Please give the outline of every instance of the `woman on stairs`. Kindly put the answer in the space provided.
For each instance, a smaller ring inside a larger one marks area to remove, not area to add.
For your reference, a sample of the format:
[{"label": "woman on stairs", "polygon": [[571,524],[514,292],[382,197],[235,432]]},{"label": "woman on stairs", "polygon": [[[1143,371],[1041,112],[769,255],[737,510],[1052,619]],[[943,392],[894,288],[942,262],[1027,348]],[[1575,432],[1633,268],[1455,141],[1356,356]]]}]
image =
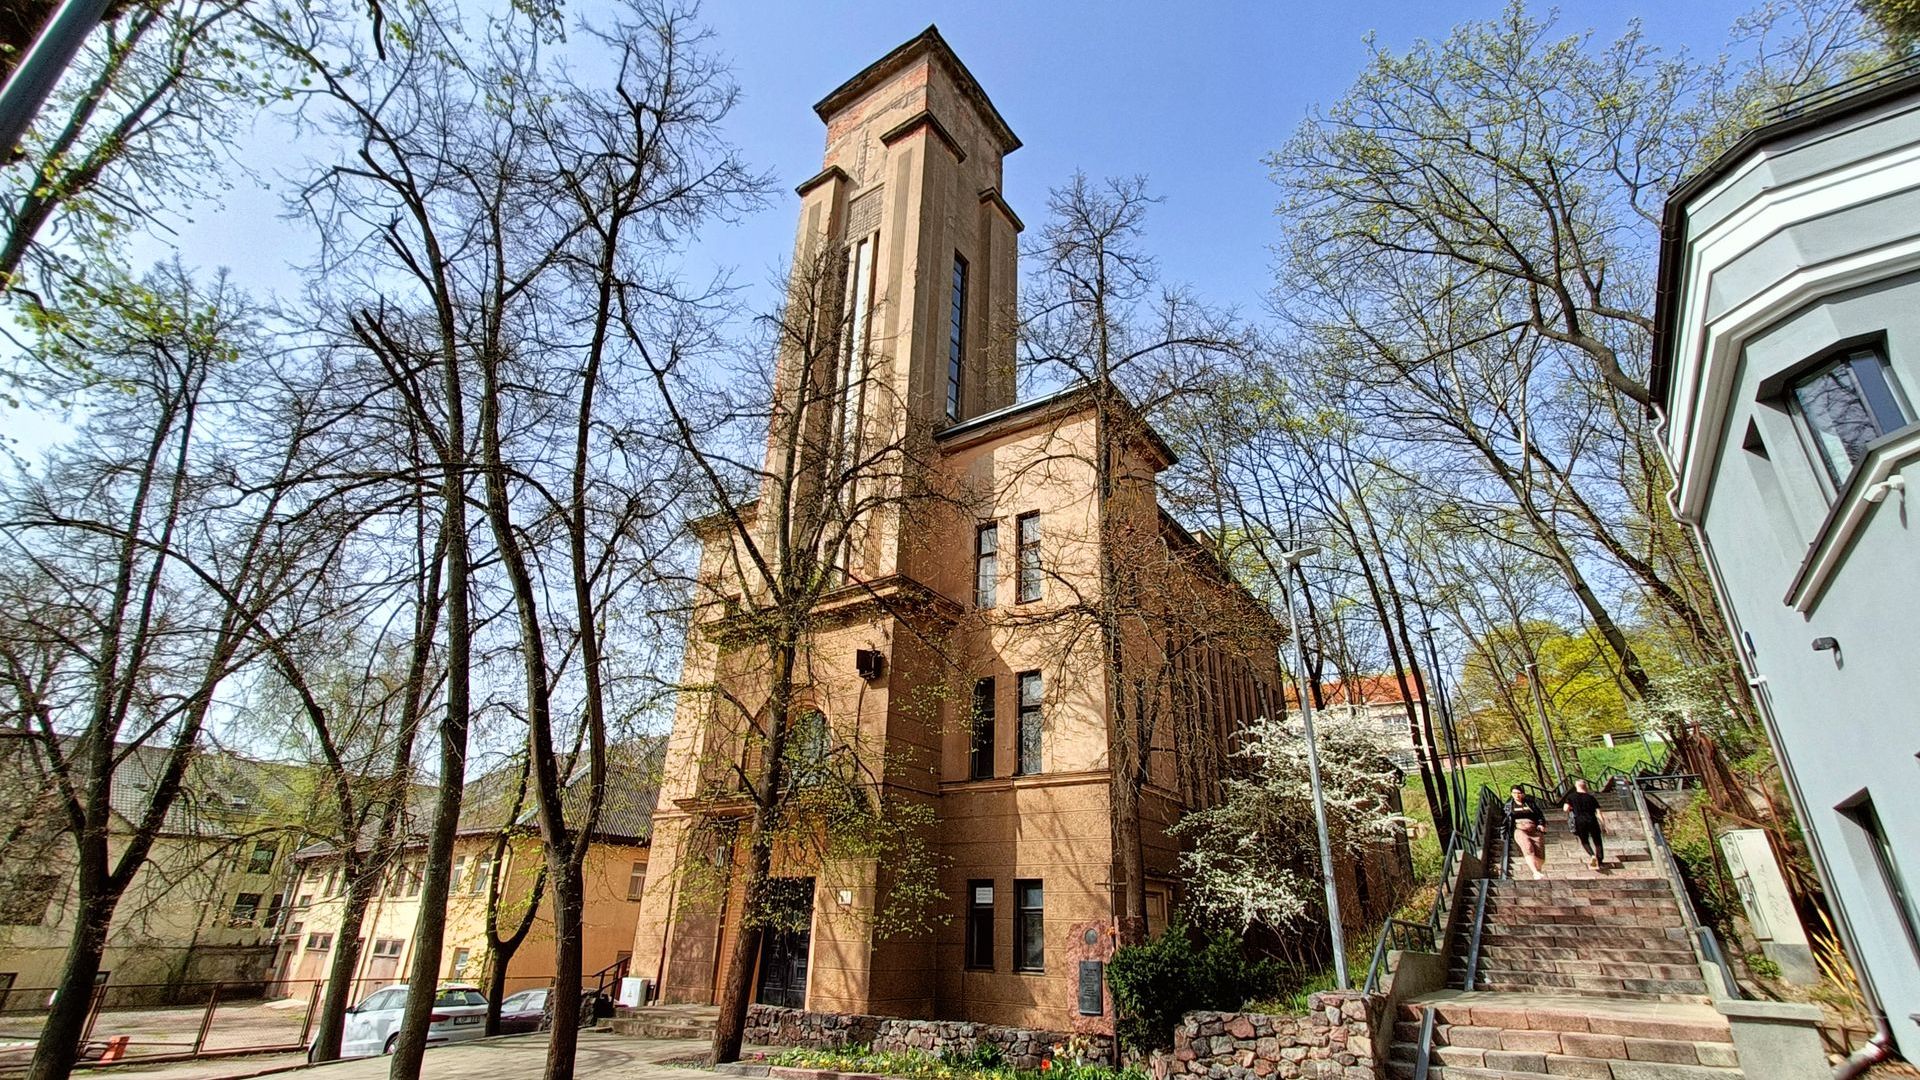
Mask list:
[{"label": "woman on stairs", "polygon": [[1544,811],[1536,799],[1525,794],[1522,786],[1516,785],[1511,790],[1511,800],[1503,805],[1505,814],[1505,829],[1510,839],[1517,844],[1535,879],[1543,879],[1546,850],[1546,819]]},{"label": "woman on stairs", "polygon": [[1575,790],[1568,795],[1563,807],[1570,815],[1572,830],[1589,856],[1589,867],[1599,869],[1604,865],[1604,841],[1599,816],[1600,807],[1597,798],[1590,792],[1588,781],[1578,778],[1575,782]]}]

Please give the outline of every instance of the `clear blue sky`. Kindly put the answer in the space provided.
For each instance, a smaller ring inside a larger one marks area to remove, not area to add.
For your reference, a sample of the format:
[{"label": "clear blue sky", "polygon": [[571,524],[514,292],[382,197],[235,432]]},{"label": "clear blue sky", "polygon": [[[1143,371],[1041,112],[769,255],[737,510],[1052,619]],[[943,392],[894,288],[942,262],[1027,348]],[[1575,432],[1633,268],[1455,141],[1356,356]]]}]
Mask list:
[{"label": "clear blue sky", "polygon": [[[1092,176],[1145,174],[1164,202],[1151,217],[1149,242],[1169,279],[1192,284],[1204,297],[1253,313],[1272,284],[1269,248],[1276,238],[1275,192],[1260,159],[1280,144],[1313,105],[1335,100],[1365,62],[1364,38],[1371,30],[1391,49],[1500,12],[1500,0],[1451,5],[1300,0],[1268,3],[906,3],[884,0],[837,4],[710,0],[702,12],[743,91],[728,131],[754,165],[776,176],[776,196],[767,208],[735,226],[711,228],[688,260],[695,277],[716,266],[733,268],[756,310],[773,299],[767,283],[790,248],[798,202],[791,187],[819,170],[824,133],[810,106],[827,92],[893,47],[935,22],[1026,144],[1007,160],[1005,194],[1032,229],[1043,219],[1046,191],[1080,168]],[[242,181],[219,209],[202,209],[177,238],[190,265],[230,267],[255,288],[292,292],[296,283],[285,267],[305,257],[304,240],[294,227],[277,219],[279,195]],[[1561,5],[1562,30],[1592,29],[1610,39],[1637,15],[1656,42],[1709,55],[1719,52],[1729,25],[1753,0],[1702,0],[1618,6],[1586,0]],[[242,153],[265,171],[295,163],[283,131],[262,128]],[[573,13],[592,12],[595,0],[569,0]]]}]

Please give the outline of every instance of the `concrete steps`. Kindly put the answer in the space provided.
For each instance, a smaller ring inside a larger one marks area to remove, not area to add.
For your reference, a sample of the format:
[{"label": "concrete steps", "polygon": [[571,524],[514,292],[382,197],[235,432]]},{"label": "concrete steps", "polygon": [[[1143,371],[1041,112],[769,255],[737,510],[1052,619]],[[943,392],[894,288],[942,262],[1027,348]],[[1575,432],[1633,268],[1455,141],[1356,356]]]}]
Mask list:
[{"label": "concrete steps", "polygon": [[712,1039],[717,1020],[717,1008],[711,1006],[658,1005],[635,1008],[621,1008],[606,1025],[613,1033],[629,1037],[659,1040]]},{"label": "concrete steps", "polygon": [[1388,1074],[1400,1080],[1412,1080],[1417,1059],[1420,1022],[1426,1007],[1437,1011],[1428,1080],[1529,1080],[1573,1077],[1594,1080],[1738,1080],[1742,1075],[1726,1021],[1706,1006],[1619,1004],[1534,995],[1531,999],[1476,993],[1403,1005],[1388,1058]]}]

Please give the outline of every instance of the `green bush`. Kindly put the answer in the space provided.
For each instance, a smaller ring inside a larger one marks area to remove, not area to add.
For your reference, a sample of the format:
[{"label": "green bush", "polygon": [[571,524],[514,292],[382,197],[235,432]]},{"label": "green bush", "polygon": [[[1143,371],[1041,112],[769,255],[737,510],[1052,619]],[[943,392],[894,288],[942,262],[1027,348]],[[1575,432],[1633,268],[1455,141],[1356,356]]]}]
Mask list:
[{"label": "green bush", "polygon": [[1117,1029],[1124,1047],[1139,1051],[1171,1047],[1175,1027],[1184,1013],[1195,1010],[1237,1010],[1249,999],[1272,993],[1280,978],[1280,966],[1268,960],[1249,961],[1237,936],[1222,934],[1203,936],[1178,923],[1144,944],[1119,948],[1108,967],[1108,981],[1120,1018]]}]

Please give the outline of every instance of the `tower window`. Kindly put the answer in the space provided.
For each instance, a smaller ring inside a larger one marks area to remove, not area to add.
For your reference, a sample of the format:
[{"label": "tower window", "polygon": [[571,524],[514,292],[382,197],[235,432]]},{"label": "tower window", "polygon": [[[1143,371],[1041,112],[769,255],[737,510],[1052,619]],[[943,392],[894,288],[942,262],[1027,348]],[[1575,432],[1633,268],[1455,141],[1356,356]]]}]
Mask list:
[{"label": "tower window", "polygon": [[994,607],[997,587],[997,523],[990,522],[978,526],[976,537],[976,606],[983,609]]},{"label": "tower window", "polygon": [[995,680],[991,677],[979,679],[974,689],[969,774],[971,779],[990,779],[994,774],[995,716]]},{"label": "tower window", "polygon": [[1042,597],[1042,578],[1039,513],[1035,512],[1021,515],[1016,520],[1017,538],[1018,585],[1016,599],[1022,603],[1037,601]]},{"label": "tower window", "polygon": [[1023,776],[1041,772],[1041,740],[1043,681],[1039,671],[1022,672],[1018,677],[1019,696],[1018,719],[1018,773]]},{"label": "tower window", "polygon": [[965,327],[968,274],[968,263],[956,252],[953,263],[950,302],[949,364],[946,401],[946,415],[949,420],[958,420],[961,416],[965,343]]},{"label": "tower window", "polygon": [[1912,417],[1893,382],[1885,359],[1876,348],[1856,348],[1793,382],[1790,389],[1792,408],[1836,487],[1845,485],[1853,470],[1874,440],[1912,424]]}]

